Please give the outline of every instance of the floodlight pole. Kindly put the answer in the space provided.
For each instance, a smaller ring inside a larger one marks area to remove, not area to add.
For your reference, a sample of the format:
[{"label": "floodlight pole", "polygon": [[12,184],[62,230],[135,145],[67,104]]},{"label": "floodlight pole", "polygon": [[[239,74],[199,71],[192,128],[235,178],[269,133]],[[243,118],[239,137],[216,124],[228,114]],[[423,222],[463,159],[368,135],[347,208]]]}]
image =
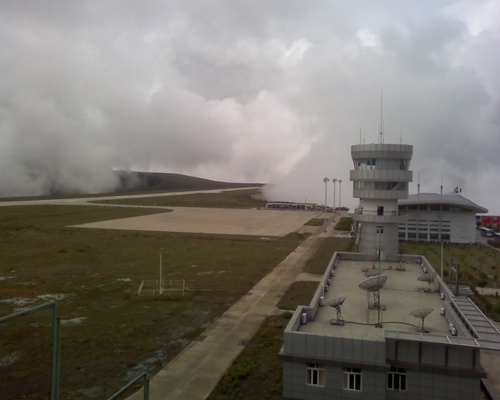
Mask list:
[{"label": "floodlight pole", "polygon": [[325,184],[325,195],[324,212],[324,222],[325,226],[326,224],[327,215],[326,217],[327,204],[327,183],[329,182],[329,178],[325,177],[323,180]]},{"label": "floodlight pole", "polygon": [[341,210],[341,189],[342,179],[340,179],[338,180],[339,184],[339,209],[341,212],[340,208]]},{"label": "floodlight pole", "polygon": [[441,240],[441,272],[440,270],[441,274],[441,280],[443,280],[443,240]]},{"label": "floodlight pole", "polygon": [[334,189],[333,194],[333,211],[335,215],[336,209],[336,185],[337,179],[335,178],[332,179]]}]

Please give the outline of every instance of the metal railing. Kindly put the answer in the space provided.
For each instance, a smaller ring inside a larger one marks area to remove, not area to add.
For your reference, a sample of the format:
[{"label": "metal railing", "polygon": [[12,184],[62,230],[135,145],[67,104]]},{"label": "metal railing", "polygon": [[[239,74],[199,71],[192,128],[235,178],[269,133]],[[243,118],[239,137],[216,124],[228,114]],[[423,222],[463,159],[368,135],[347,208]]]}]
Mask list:
[{"label": "metal railing", "polygon": [[106,400],[112,400],[116,399],[122,394],[136,383],[141,380],[144,380],[144,384],[143,397],[144,400],[149,400],[149,383],[150,379],[148,377],[146,372],[143,372],[135,378],[130,381],[124,386],[110,397]]},{"label": "metal railing", "polygon": [[401,214],[397,211],[385,211],[381,214],[376,210],[365,210],[362,208],[357,208],[354,213],[360,215],[380,216],[400,216]]},{"label": "metal railing", "polygon": [[52,308],[52,356],[51,381],[50,400],[59,400],[60,374],[60,320],[57,316],[56,309],[56,303],[52,301],[17,312],[0,318],[0,323],[1,323],[30,314],[49,308]]}]

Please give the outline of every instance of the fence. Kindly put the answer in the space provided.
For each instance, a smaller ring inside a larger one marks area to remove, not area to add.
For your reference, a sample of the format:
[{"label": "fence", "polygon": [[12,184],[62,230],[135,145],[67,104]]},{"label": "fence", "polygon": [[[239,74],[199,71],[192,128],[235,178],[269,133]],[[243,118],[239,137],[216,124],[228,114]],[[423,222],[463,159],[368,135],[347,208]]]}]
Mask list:
[{"label": "fence", "polygon": [[185,280],[143,280],[140,285],[137,294],[139,296],[163,296],[170,297],[173,295],[180,295],[184,296],[186,288]]}]

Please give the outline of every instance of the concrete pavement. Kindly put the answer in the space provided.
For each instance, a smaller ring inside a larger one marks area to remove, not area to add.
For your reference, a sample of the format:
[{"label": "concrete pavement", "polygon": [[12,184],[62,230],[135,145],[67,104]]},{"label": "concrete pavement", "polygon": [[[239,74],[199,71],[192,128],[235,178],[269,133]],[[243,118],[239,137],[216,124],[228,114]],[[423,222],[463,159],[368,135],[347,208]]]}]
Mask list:
[{"label": "concrete pavement", "polygon": [[[204,233],[234,235],[283,236],[298,230],[308,221],[318,215],[317,211],[268,210],[248,209],[231,209],[180,207],[168,207],[170,212],[89,223],[74,226],[81,228],[110,229],[145,231],[179,232],[196,233]],[[167,207],[160,207],[166,209]]]},{"label": "concrete pavement", "polygon": [[[150,400],[199,400],[206,399],[235,358],[239,355],[247,342],[251,339],[266,317],[274,313],[278,302],[290,286],[297,278],[302,271],[307,260],[314,254],[320,243],[319,238],[329,236],[331,230],[325,232],[325,227],[320,227],[300,245],[284,260],[259,282],[244,296],[230,308],[205,331],[201,335],[199,340],[193,342],[155,376],[150,380]],[[132,400],[139,400],[144,397],[141,390],[128,399]]]}]

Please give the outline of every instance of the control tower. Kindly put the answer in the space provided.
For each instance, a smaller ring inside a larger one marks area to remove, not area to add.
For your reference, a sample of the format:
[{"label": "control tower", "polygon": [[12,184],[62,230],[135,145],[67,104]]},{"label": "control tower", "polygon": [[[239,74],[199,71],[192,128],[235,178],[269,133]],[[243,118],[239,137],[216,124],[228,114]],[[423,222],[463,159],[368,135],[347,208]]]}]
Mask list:
[{"label": "control tower", "polygon": [[408,198],[408,186],[412,179],[412,172],[409,168],[414,146],[402,144],[368,144],[352,145],[351,153],[355,169],[350,171],[350,179],[353,183],[353,197],[359,198],[360,202],[354,216],[359,243],[359,253],[380,255],[380,259],[384,260],[386,255],[399,253],[398,228],[400,223],[404,222],[398,212],[398,200]]}]

